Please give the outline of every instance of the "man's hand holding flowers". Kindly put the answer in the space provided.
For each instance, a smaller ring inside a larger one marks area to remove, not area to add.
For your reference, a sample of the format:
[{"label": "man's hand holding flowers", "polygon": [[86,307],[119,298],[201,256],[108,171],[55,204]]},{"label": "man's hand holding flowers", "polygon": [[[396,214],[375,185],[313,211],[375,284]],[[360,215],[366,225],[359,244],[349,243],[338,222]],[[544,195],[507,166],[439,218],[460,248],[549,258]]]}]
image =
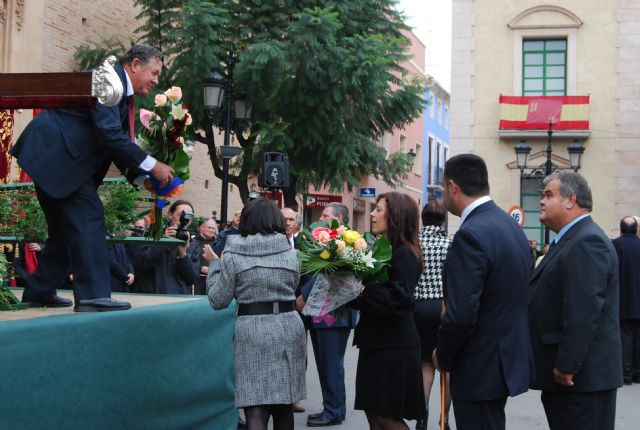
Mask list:
[{"label": "man's hand holding flowers", "polygon": [[151,177],[148,184],[145,180],[145,188],[151,191],[154,195],[155,199],[151,215],[150,236],[157,241],[162,235],[162,210],[168,198],[179,195],[182,190],[182,184],[190,177],[189,164],[190,158],[188,146],[186,142],[186,128],[192,121],[187,106],[181,102],[182,92],[179,87],[172,87],[163,93],[155,95],[153,110],[140,109],[140,120],[143,126],[135,141],[148,153],[157,160],[156,164],[150,172]]}]

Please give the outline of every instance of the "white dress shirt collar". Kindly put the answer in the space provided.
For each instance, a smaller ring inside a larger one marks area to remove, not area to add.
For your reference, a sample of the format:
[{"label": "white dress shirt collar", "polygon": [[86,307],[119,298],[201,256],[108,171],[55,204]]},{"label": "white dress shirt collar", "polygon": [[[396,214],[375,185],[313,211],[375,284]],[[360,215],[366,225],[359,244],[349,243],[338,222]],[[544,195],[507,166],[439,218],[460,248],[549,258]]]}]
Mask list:
[{"label": "white dress shirt collar", "polygon": [[134,91],[132,85],[132,83],[126,69],[124,69],[126,78],[126,84],[127,88],[126,89],[126,96],[128,97],[134,95]]},{"label": "white dress shirt collar", "polygon": [[468,216],[474,209],[483,204],[491,200],[490,196],[484,196],[477,199],[468,205],[463,211],[461,215],[461,223],[465,223],[464,222]]}]

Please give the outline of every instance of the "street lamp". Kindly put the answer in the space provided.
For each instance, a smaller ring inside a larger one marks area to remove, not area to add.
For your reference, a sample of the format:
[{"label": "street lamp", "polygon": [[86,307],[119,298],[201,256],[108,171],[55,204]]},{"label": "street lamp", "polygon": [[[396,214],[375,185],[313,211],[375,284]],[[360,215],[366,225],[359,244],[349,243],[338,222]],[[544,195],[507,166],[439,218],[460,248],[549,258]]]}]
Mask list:
[{"label": "street lamp", "polygon": [[580,169],[581,165],[581,158],[583,153],[585,149],[583,145],[578,141],[580,140],[575,140],[573,144],[571,144],[568,148],[569,155],[571,168],[576,172]]},{"label": "street lamp", "polygon": [[525,140],[521,140],[515,147],[517,167],[520,169],[522,175],[526,166],[527,158],[531,151],[531,147],[527,144]]},{"label": "street lamp", "polygon": [[[228,64],[228,70],[229,74],[228,78],[224,78],[220,72],[215,70],[203,80],[204,96],[204,102],[205,108],[213,124],[219,127],[224,126],[224,143],[221,149],[221,155],[223,159],[223,171],[221,201],[221,221],[227,222],[228,197],[228,180],[230,159],[240,154],[243,149],[230,146],[230,142],[232,122],[232,115],[236,120],[241,121],[250,119],[251,109],[246,102],[246,95],[242,93],[234,94],[232,81],[234,65],[234,61],[230,60]],[[217,111],[222,115],[214,115]]]},{"label": "street lamp", "polygon": [[[523,177],[526,166],[527,159],[531,149],[525,140],[521,140],[515,147],[517,167],[521,170],[521,177]],[[568,148],[571,169],[577,172],[581,166],[581,158],[585,148],[577,139]],[[548,135],[546,151],[546,160],[544,164],[544,173],[546,177],[553,173],[554,169],[554,166],[552,162],[552,137],[553,135],[552,122],[550,119],[547,133]],[[549,229],[545,224],[544,242],[545,246],[549,244]]]}]

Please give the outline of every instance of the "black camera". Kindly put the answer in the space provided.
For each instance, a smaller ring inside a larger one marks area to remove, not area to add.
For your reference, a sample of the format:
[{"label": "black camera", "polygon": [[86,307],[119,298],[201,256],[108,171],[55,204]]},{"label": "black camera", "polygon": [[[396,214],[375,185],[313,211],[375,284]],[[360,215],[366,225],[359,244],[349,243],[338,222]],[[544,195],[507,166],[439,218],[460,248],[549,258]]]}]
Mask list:
[{"label": "black camera", "polygon": [[189,240],[190,235],[187,226],[194,217],[194,213],[187,213],[184,209],[180,215],[179,224],[176,230],[176,238],[185,242]]},{"label": "black camera", "polygon": [[146,228],[132,227],[128,230],[131,231],[131,236],[134,237],[142,237],[146,236],[147,230]]}]

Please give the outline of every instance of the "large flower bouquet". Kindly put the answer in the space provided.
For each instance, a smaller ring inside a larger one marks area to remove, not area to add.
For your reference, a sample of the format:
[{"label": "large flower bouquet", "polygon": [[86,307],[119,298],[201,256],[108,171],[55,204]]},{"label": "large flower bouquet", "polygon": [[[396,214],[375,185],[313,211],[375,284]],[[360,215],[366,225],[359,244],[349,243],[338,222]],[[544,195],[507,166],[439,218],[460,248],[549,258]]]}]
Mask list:
[{"label": "large flower bouquet", "polygon": [[168,198],[179,195],[182,190],[184,182],[190,177],[189,162],[191,158],[190,153],[192,146],[187,140],[186,128],[193,122],[186,105],[181,102],[182,92],[180,87],[172,87],[163,93],[156,94],[154,100],[154,106],[152,110],[140,109],[140,120],[143,127],[137,137],[136,142],[151,156],[173,168],[175,172],[173,182],[163,188],[154,178],[150,178],[154,189],[154,201],[151,213],[149,236],[158,241],[163,234],[162,211]]},{"label": "large flower bouquet", "polygon": [[391,257],[391,246],[388,240],[383,237],[376,239],[368,232],[363,235],[345,226],[340,226],[334,219],[330,225],[324,221],[317,222],[304,229],[300,242],[298,254],[301,264],[303,274],[313,274],[317,276],[302,313],[313,317],[315,322],[324,321],[331,325],[335,318],[329,314],[332,310],[340,311],[342,306],[357,297],[362,290],[363,286],[384,283],[388,278],[387,268]]}]

